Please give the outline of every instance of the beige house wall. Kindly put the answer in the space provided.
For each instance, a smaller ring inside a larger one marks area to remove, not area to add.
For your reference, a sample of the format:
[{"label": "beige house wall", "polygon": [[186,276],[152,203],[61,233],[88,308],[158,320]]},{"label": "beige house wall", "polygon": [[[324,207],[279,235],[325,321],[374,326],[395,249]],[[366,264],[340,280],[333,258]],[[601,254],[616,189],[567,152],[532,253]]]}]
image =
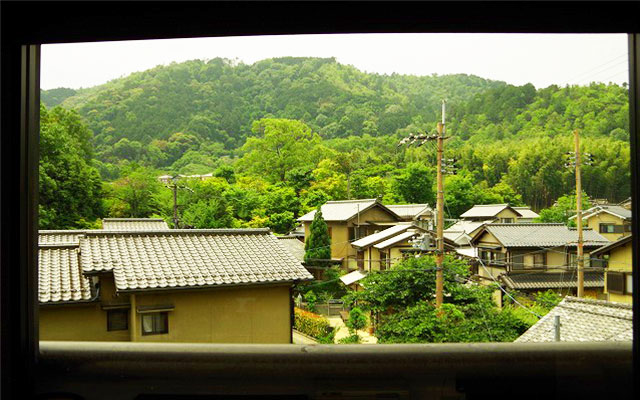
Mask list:
[{"label": "beige house wall", "polygon": [[[624,220],[620,218],[605,212],[601,212],[596,215],[594,215],[587,219],[587,226],[595,231],[599,233],[600,231],[599,225],[602,223],[612,223],[618,225],[624,225]],[[616,241],[622,237],[630,234],[630,232],[626,232],[622,233],[601,233],[602,236],[611,241]]]},{"label": "beige house wall", "polygon": [[[239,343],[290,343],[291,331],[289,286],[260,286],[247,287],[189,290],[174,290],[163,292],[143,293],[127,296],[127,300],[131,305],[129,312],[129,330],[107,331],[107,312],[101,308],[106,304],[100,302],[80,305],[44,305],[40,307],[40,339],[45,340],[107,341],[172,342]],[[141,335],[141,314],[136,311],[138,306],[161,306],[172,305],[174,310],[168,312],[169,333],[154,335]]]},{"label": "beige house wall", "polygon": [[[519,217],[514,211],[508,208],[506,208],[496,215],[496,218],[500,219],[501,218],[513,218],[513,222],[516,223]],[[499,220],[495,222],[500,222],[500,220]]]},{"label": "beige house wall", "polygon": [[[628,242],[621,246],[620,246],[613,249],[609,252],[608,271],[627,272],[632,272],[632,243]],[[632,294],[624,294],[608,293],[606,289],[607,287],[607,275],[605,272],[605,292],[607,295],[609,300],[612,301],[630,304],[632,303]]]}]

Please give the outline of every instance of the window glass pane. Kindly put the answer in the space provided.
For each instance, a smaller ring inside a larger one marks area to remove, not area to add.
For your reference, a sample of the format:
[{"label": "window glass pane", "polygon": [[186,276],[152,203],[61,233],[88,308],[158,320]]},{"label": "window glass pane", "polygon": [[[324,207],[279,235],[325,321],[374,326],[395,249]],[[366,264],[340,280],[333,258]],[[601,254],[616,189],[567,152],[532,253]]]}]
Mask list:
[{"label": "window glass pane", "polygon": [[142,329],[144,333],[152,333],[154,330],[154,320],[153,315],[149,314],[142,314]]},{"label": "window glass pane", "polygon": [[129,311],[125,309],[123,310],[107,310],[107,325],[108,323],[107,331],[123,330],[128,330],[128,325]]},{"label": "window glass pane", "polygon": [[633,293],[632,288],[633,290],[633,284],[632,275],[631,273],[627,273],[626,275],[625,273],[626,283],[625,287],[626,293],[632,294]]}]

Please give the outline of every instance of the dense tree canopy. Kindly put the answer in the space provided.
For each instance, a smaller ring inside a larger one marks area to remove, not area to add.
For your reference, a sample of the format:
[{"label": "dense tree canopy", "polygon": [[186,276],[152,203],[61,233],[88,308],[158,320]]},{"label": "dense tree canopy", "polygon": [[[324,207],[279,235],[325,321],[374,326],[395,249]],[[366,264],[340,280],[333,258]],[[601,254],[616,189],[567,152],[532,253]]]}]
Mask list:
[{"label": "dense tree canopy", "polygon": [[92,157],[91,134],[77,113],[57,107],[48,110],[42,105],[40,111],[40,123],[39,204],[40,229],[67,229],[92,227],[96,219],[103,216],[102,185],[98,171],[92,165]]},{"label": "dense tree canopy", "polygon": [[[574,191],[574,171],[562,167],[565,152],[573,150],[571,130],[581,130],[582,151],[594,154],[594,165],[583,167],[583,190],[591,197],[620,201],[630,196],[630,164],[627,88],[610,83],[536,89],[532,85],[516,86],[466,75],[432,76],[381,75],[365,73],[330,59],[304,58],[278,58],[249,65],[218,59],[161,66],[87,89],[43,91],[43,100],[78,112],[56,111],[70,133],[80,138],[71,146],[51,141],[52,129],[43,117],[44,162],[54,145],[73,150],[88,168],[67,178],[62,170],[47,166],[52,172],[41,176],[43,199],[42,220],[46,227],[80,226],[77,218],[94,221],[102,205],[78,204],[78,217],[59,218],[51,199],[56,186],[69,184],[80,175],[85,185],[98,187],[96,169],[105,183],[104,206],[110,216],[159,215],[171,221],[172,199],[170,191],[150,178],[164,174],[214,174],[216,191],[192,182],[194,193],[179,191],[179,212],[186,224],[200,227],[229,226],[271,227],[275,232],[286,233],[300,216],[329,200],[379,197],[385,204],[435,202],[435,149],[432,142],[418,148],[396,145],[408,133],[433,132],[440,113],[440,98],[448,98],[447,137],[444,157],[458,159],[458,175],[445,177],[445,210],[452,219],[476,203],[506,203],[528,205],[537,211],[551,206],[557,199]],[[135,198],[140,190],[154,194],[144,205]],[[143,174],[149,188],[141,188]]]}]

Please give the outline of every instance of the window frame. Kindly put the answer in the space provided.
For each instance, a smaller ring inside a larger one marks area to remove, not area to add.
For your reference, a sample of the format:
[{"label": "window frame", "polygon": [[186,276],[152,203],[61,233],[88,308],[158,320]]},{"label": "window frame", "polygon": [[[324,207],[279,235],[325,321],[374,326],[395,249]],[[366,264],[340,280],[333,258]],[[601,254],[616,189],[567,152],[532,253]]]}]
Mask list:
[{"label": "window frame", "polygon": [[[107,331],[111,332],[114,331],[129,331],[129,324],[130,310],[126,308],[117,308],[105,310],[107,314]],[[125,315],[125,319],[124,319],[126,327],[124,328],[116,328],[112,327],[112,322],[113,314],[122,314],[123,312]]]},{"label": "window frame", "polygon": [[[237,5],[202,5],[187,7],[189,15],[173,4],[149,6],[145,4],[108,5],[97,16],[80,5],[45,4],[34,5],[4,2],[3,11],[2,60],[3,64],[2,141],[2,200],[2,291],[2,394],[16,398],[55,376],[55,367],[73,362],[72,355],[87,361],[94,373],[113,374],[117,367],[114,361],[102,369],[94,363],[114,355],[105,346],[83,344],[74,349],[74,343],[45,343],[39,351],[37,319],[34,272],[37,262],[37,189],[37,145],[33,139],[38,137],[39,83],[39,43],[110,40],[131,40],[207,36],[223,36],[294,33],[407,32],[511,32],[515,33],[560,32],[586,33],[629,32],[630,78],[631,177],[632,199],[638,199],[637,168],[639,96],[638,92],[640,39],[636,18],[637,5],[629,4],[634,12],[618,12],[615,21],[602,20],[601,15],[612,13],[612,6],[574,5],[508,4],[451,5],[448,12],[437,12],[440,6],[433,5],[429,14],[412,12],[406,4],[394,8],[382,3],[383,10],[376,6],[339,5],[341,13],[324,4],[310,13],[307,5],[285,5],[301,19],[276,17],[285,8],[271,4],[252,15],[236,18]],[[383,351],[377,356],[362,349],[352,352],[335,348],[332,358],[339,352],[352,369],[364,364],[371,368],[373,362],[388,373],[406,367],[406,363],[393,363],[392,360],[425,359],[426,347],[415,346],[410,354]],[[615,345],[536,347],[554,352],[553,359],[559,354],[571,354],[572,347],[579,349],[580,356],[566,359],[567,364],[576,367],[571,374],[593,374],[593,369],[579,366],[620,365],[615,359],[598,360],[589,357],[594,354],[607,355]],[[515,366],[512,359],[522,353],[524,363],[535,363],[530,351],[516,344],[509,351],[499,350],[500,346],[475,344],[475,351],[487,350],[488,362],[477,364],[476,374],[494,361],[496,366]],[[510,388],[521,390],[521,382],[501,379],[493,385],[481,380],[477,385],[491,387],[491,393]],[[261,355],[268,353],[267,360],[278,361],[284,359],[276,351],[255,347],[255,351],[246,350],[246,354]],[[465,392],[472,393],[473,379],[460,380],[453,370],[449,377]],[[638,260],[638,212],[633,213],[634,266]],[[217,347],[223,364],[233,365],[234,359],[224,357],[234,351],[232,346]],[[79,374],[61,375],[57,383],[62,387],[67,380],[85,383]],[[142,374],[145,383],[167,388],[166,383]],[[37,377],[35,385],[21,386],[20,377]],[[444,345],[440,348],[451,357],[460,348]],[[414,373],[405,377],[409,382],[418,382],[422,377]],[[435,355],[432,365],[448,364]],[[614,352],[618,358],[628,356],[628,351]],[[543,376],[544,370],[537,367],[532,375]],[[103,380],[95,380],[99,388],[108,388]],[[172,356],[157,349],[160,358]],[[137,359],[134,363],[138,369],[146,369]],[[110,350],[127,348],[115,343]],[[561,369],[548,364],[557,373],[562,374]],[[530,390],[540,390],[546,385],[537,385]],[[119,360],[130,367],[134,362]],[[131,353],[141,349],[129,346]],[[66,24],[58,24],[64,15]],[[39,358],[40,369],[34,368]],[[148,391],[150,386],[137,386]],[[202,12],[208,8],[218,12]],[[638,381],[623,381],[631,385]],[[638,350],[636,339],[632,345]],[[134,384],[128,383],[130,391]]]},{"label": "window frame", "polygon": [[[150,312],[140,313],[140,319],[141,335],[144,336],[160,335],[169,333],[169,315],[168,311],[161,311],[157,312]],[[144,318],[152,318],[151,325],[152,323],[152,331],[145,331],[145,327]],[[161,321],[161,325],[160,329],[156,329],[157,318],[162,316]]]}]

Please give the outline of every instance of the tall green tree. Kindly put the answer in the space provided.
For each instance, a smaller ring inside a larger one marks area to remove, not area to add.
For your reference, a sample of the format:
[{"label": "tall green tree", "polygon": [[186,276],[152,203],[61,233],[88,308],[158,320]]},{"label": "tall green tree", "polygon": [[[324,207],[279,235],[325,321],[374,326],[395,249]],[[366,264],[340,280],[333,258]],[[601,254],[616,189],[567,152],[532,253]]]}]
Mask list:
[{"label": "tall green tree", "polygon": [[321,207],[318,207],[314,216],[314,218],[310,226],[310,233],[305,242],[305,251],[304,260],[307,265],[320,266],[329,266],[331,257],[331,238],[329,235],[328,227],[322,215]]},{"label": "tall green tree", "polygon": [[76,112],[57,107],[48,110],[41,104],[40,111],[39,215],[39,228],[44,229],[60,229],[89,228],[94,226],[97,219],[102,217],[104,213],[102,202],[103,191],[98,171],[92,164],[91,133]]},{"label": "tall green tree", "polygon": [[257,136],[248,138],[241,150],[244,154],[240,164],[245,170],[257,174],[262,174],[273,182],[286,182],[287,174],[290,170],[310,165],[310,149],[320,143],[320,137],[312,132],[310,128],[302,122],[295,120],[268,118],[253,122],[252,132]]}]

